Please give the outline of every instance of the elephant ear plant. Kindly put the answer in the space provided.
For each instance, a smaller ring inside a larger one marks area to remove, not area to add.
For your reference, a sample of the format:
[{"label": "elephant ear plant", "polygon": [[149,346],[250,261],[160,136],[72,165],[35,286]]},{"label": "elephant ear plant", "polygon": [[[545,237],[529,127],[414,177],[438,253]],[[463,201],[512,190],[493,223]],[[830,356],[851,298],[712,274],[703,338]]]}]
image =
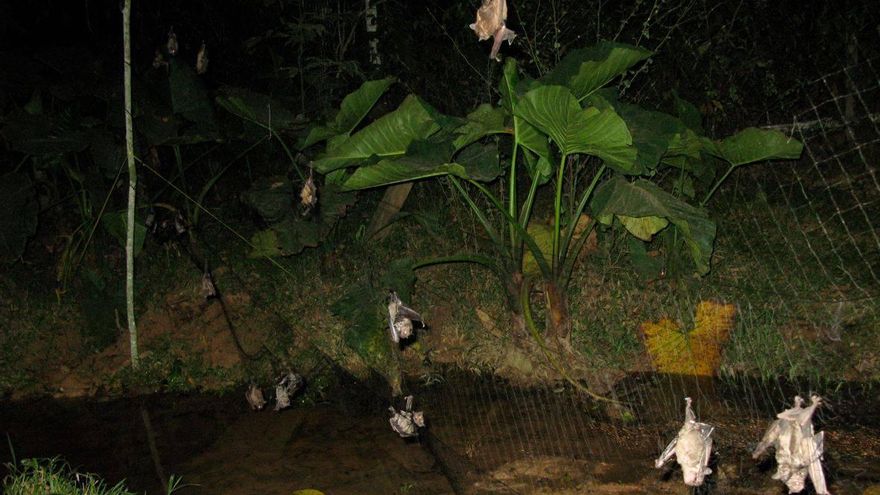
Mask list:
[{"label": "elephant ear plant", "polygon": [[[345,189],[356,190],[439,176],[447,176],[484,229],[491,244],[491,254],[459,255],[415,264],[414,268],[435,262],[466,261],[481,263],[500,275],[516,321],[530,329],[545,351],[544,339],[569,349],[570,318],[565,294],[578,254],[598,222],[624,231],[645,243],[661,232],[674,232],[675,244],[690,260],[697,274],[707,274],[710,268],[716,228],[704,206],[735,167],[766,160],[798,158],[802,144],[778,132],[751,128],[717,142],[703,135],[699,114],[689,103],[676,99],[676,116],[622,102],[608,84],[653,53],[627,44],[604,42],[593,47],[571,51],[552,72],[537,80],[520,76],[515,59],[507,59],[499,86],[499,105],[483,104],[462,119],[440,114],[416,96],[410,94],[397,109],[351,134],[335,134],[314,162],[316,171],[333,176]],[[546,294],[548,320],[543,338],[531,323],[528,292],[538,282]],[[536,195],[543,186],[552,194],[552,219],[549,229],[539,229],[531,222]],[[482,195],[496,211],[481,210],[474,195]],[[671,192],[660,178],[679,176]],[[489,189],[486,184],[506,174],[499,188]],[[499,156],[498,143],[505,145],[503,166]],[[698,189],[706,191],[702,201],[694,201]],[[725,173],[716,174],[715,168],[726,163]]]}]

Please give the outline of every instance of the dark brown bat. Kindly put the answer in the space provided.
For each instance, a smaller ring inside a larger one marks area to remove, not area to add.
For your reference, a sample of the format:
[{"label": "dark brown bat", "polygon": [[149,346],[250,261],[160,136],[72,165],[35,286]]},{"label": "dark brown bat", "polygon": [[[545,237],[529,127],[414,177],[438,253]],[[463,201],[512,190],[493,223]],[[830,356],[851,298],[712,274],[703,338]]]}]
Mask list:
[{"label": "dark brown bat", "polygon": [[500,61],[499,52],[502,42],[506,40],[510,45],[517,34],[506,27],[505,23],[507,16],[507,7],[506,0],[483,0],[482,5],[478,10],[476,14],[476,22],[469,26],[475,32],[481,42],[494,36],[494,40],[490,58]]}]

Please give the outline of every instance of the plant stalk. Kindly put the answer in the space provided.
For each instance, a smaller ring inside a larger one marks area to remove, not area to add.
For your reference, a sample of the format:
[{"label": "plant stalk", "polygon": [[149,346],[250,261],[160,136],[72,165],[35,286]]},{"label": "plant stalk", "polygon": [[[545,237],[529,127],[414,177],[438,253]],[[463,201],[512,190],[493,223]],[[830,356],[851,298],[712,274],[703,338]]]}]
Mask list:
[{"label": "plant stalk", "polygon": [[130,26],[131,0],[124,0],[123,12],[124,62],[124,95],[126,146],[129,180],[126,229],[126,293],[127,319],[129,332],[131,363],[132,368],[137,369],[139,365],[138,338],[134,312],[134,229],[136,198],[137,176],[134,148],[133,127],[131,105],[132,94],[131,75],[131,51]]},{"label": "plant stalk", "polygon": [[561,211],[561,205],[563,185],[563,180],[567,155],[563,154],[561,158],[559,167],[557,173],[557,178],[555,198],[554,209],[554,223],[552,245],[552,256],[551,265],[554,276],[558,269],[560,231]]},{"label": "plant stalk", "polygon": [[715,184],[705,197],[700,204],[701,207],[705,206],[705,205],[713,195],[721,184],[723,183],[736,167],[736,165],[731,164],[731,165],[722,177]]}]

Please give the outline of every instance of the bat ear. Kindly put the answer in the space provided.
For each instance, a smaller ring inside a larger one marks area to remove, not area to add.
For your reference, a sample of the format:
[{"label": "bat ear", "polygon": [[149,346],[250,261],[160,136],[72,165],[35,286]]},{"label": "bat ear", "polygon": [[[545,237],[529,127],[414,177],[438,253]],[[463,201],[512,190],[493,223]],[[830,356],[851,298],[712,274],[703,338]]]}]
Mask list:
[{"label": "bat ear", "polygon": [[475,31],[476,31],[476,23],[471,23],[470,25],[469,23],[469,28]]}]

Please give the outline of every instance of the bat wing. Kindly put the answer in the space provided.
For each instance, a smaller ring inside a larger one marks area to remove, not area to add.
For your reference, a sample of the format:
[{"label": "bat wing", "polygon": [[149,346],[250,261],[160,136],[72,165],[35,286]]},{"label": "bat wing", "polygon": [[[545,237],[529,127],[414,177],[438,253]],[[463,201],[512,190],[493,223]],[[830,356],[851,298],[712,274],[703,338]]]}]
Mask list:
[{"label": "bat wing", "polygon": [[781,432],[781,426],[779,420],[773,422],[766,432],[758,445],[753,452],[752,456],[756,459],[762,455],[770,445],[772,445],[778,438]]},{"label": "bat wing", "polygon": [[678,439],[677,435],[667,446],[661,454],[655,461],[655,468],[660,468],[672,458],[675,454],[675,449]]},{"label": "bat wing", "polygon": [[811,439],[807,439],[812,445],[813,451],[808,468],[810,478],[818,495],[826,495],[829,493],[827,488],[823,470],[821,463],[821,458],[824,447],[824,432],[820,432]]},{"label": "bat wing", "polygon": [[404,319],[408,319],[412,321],[416,321],[423,322],[422,317],[415,311],[401,304],[398,309],[395,321],[398,322]]},{"label": "bat wing", "polygon": [[395,320],[389,313],[389,326],[390,334],[391,338],[394,343],[399,343],[400,337],[397,330],[394,326]]}]

